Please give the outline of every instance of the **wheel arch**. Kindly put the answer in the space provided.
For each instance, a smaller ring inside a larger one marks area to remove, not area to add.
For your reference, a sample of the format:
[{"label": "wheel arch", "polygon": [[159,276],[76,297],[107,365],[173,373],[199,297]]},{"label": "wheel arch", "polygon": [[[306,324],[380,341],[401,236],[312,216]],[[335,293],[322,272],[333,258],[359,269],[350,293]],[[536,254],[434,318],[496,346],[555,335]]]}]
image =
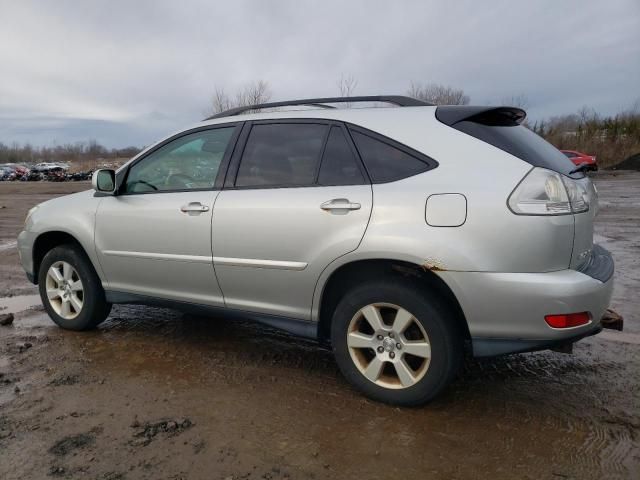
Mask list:
[{"label": "wheel arch", "polygon": [[453,314],[453,320],[464,338],[465,342],[470,341],[470,334],[466,318],[459,302],[452,290],[440,276],[431,268],[407,261],[394,259],[363,259],[352,261],[339,266],[329,275],[322,288],[322,292],[319,299],[317,316],[318,326],[318,337],[321,343],[330,343],[332,314],[340,300],[346,292],[348,286],[369,281],[373,279],[387,278],[391,281],[396,281],[404,282],[434,291],[441,297]]},{"label": "wheel arch", "polygon": [[34,283],[38,284],[38,274],[42,260],[47,253],[52,249],[60,245],[71,244],[80,249],[86,256],[100,278],[99,270],[96,266],[91,256],[85,247],[75,236],[68,232],[60,230],[44,231],[38,235],[34,241],[32,249]]}]

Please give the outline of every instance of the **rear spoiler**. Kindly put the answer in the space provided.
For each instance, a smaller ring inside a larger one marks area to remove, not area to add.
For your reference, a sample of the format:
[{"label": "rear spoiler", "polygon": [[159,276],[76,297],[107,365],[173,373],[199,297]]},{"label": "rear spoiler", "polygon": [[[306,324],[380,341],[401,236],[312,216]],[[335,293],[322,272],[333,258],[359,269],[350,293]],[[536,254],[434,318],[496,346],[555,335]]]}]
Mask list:
[{"label": "rear spoiler", "polygon": [[494,107],[446,105],[437,107],[435,115],[439,121],[449,126],[453,126],[459,122],[466,121],[492,126],[516,126],[522,123],[526,116],[526,112],[522,109],[515,107],[505,107],[507,106]]}]

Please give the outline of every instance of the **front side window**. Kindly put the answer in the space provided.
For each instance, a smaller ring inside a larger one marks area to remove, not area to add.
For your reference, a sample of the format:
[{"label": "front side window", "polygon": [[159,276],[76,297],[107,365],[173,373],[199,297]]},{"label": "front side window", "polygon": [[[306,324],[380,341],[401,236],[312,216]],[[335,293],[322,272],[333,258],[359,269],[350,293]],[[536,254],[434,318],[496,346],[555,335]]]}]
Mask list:
[{"label": "front side window", "polygon": [[431,166],[415,157],[406,153],[401,150],[381,141],[357,131],[352,131],[352,137],[360,154],[373,183],[384,183],[402,179],[426,171]]},{"label": "front side window", "polygon": [[163,191],[181,191],[213,188],[225,152],[228,147],[235,127],[226,127],[202,131],[186,135],[170,142],[133,165],[129,170],[124,188],[125,193],[145,193]]},{"label": "front side window", "polygon": [[309,186],[315,183],[317,170],[328,127],[328,125],[304,123],[282,123],[280,124],[257,124],[252,127],[244,149],[235,183],[236,187],[301,186]]}]

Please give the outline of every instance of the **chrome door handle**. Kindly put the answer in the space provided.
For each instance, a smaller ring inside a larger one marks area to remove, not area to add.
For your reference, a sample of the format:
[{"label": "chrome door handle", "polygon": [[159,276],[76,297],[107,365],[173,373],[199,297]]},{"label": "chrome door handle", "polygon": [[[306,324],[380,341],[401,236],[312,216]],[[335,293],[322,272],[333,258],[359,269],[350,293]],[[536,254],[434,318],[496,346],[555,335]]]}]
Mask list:
[{"label": "chrome door handle", "polygon": [[187,204],[180,207],[180,211],[184,213],[199,213],[206,212],[209,210],[209,206],[203,205],[199,202],[191,202]]},{"label": "chrome door handle", "polygon": [[321,209],[326,211],[337,210],[357,210],[361,208],[361,204],[359,203],[350,202],[348,199],[342,198],[334,199],[322,203],[320,206]]}]

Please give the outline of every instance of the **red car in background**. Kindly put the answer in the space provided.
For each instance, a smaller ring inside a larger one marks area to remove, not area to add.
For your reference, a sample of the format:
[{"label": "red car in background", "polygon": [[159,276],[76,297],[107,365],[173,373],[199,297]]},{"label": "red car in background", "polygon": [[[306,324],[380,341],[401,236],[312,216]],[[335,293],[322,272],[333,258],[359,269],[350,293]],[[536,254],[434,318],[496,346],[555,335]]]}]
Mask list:
[{"label": "red car in background", "polygon": [[596,156],[588,155],[577,151],[567,150],[560,150],[566,156],[577,166],[588,165],[590,170],[599,170],[596,162]]}]

